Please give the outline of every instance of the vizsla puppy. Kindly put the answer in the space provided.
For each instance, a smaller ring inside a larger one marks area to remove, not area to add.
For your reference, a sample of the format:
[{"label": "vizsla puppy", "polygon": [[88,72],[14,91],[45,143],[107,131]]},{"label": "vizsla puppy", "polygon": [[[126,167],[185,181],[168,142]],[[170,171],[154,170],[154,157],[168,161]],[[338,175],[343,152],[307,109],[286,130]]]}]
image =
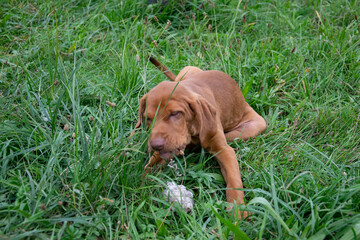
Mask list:
[{"label": "vizsla puppy", "polygon": [[[229,76],[223,72],[214,70],[204,71],[196,67],[187,66],[176,76],[154,58],[149,59],[173,82],[162,82],[152,89],[140,99],[139,118],[135,128],[139,128],[143,123],[152,128],[148,143],[149,151],[154,152],[146,166],[146,171],[155,164],[171,159],[175,155],[183,155],[187,144],[199,144],[210,153],[214,155],[221,168],[222,173],[227,185],[226,195],[228,202],[244,204],[244,192],[238,189],[243,188],[238,162],[234,149],[229,146],[227,142],[239,138],[247,140],[265,131],[267,122],[251,108],[244,98],[240,89],[235,81]],[[243,212],[240,217],[246,217],[247,213]]]}]

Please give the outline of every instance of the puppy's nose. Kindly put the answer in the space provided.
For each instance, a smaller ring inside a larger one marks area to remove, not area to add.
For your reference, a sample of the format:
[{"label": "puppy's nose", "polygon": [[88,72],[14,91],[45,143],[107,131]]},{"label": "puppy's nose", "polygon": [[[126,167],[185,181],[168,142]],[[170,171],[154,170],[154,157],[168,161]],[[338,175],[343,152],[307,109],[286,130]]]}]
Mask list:
[{"label": "puppy's nose", "polygon": [[161,138],[154,138],[156,139],[152,139],[150,142],[150,145],[152,149],[156,151],[160,151],[164,149],[165,143],[165,139]]}]

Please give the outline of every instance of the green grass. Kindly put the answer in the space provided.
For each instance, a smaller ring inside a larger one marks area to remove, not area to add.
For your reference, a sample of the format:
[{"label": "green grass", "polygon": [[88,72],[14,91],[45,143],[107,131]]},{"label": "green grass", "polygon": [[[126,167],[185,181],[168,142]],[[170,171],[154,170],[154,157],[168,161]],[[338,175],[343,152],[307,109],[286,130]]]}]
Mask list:
[{"label": "green grass", "polygon": [[[360,239],[360,40],[360,1],[310,1],[238,1],[220,0],[170,1],[167,6],[147,5],[145,1],[21,1],[4,0],[0,4],[0,163],[0,239],[246,239],[337,239]],[[139,98],[166,77],[146,60],[151,53],[176,73],[187,64],[202,68],[222,70],[234,78],[242,89],[250,105],[266,119],[269,128],[263,135],[249,141],[231,143],[238,155],[246,194],[247,208],[252,214],[250,221],[238,221],[234,229],[234,221],[226,211],[225,184],[215,160],[206,151],[192,152],[177,161],[182,177],[167,167],[161,172],[154,172],[146,179],[142,179],[143,168],[149,156],[146,150],[147,132],[139,131],[132,139],[128,138],[136,123]],[[166,182],[171,180],[182,183],[194,193],[195,208],[191,213],[185,213],[177,207],[171,211],[162,194]],[[105,101],[115,102],[117,107],[110,107]],[[168,19],[172,24],[165,29]],[[62,130],[67,123],[69,131]]]}]

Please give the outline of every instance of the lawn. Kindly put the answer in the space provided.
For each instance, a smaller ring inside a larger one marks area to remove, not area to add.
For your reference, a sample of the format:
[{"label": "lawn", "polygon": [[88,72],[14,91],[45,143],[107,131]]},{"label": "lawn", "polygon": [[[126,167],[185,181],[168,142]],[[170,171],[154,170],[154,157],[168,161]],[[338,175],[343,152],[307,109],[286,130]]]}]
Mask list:
[{"label": "lawn", "polygon": [[[149,4],[145,1],[83,1],[79,0],[39,1],[2,0],[0,7],[0,239],[286,239],[360,239],[360,2],[356,0],[243,1],[219,0],[169,1],[167,5]],[[153,55],[176,74],[186,65],[223,71],[236,80],[248,102],[267,121],[268,129],[264,134],[246,142],[238,141],[231,144],[238,156],[246,197],[246,209],[253,214],[249,220],[235,220],[226,211],[225,183],[214,157],[203,150],[187,152],[185,157],[176,159],[177,171],[172,168],[154,171],[143,179],[143,167],[148,159],[146,130],[139,131],[129,139],[136,123],[140,97],[160,82],[166,80],[165,76],[148,61],[148,55]],[[194,209],[187,213],[178,206],[166,203],[163,193],[169,180],[184,184],[194,195]]]}]

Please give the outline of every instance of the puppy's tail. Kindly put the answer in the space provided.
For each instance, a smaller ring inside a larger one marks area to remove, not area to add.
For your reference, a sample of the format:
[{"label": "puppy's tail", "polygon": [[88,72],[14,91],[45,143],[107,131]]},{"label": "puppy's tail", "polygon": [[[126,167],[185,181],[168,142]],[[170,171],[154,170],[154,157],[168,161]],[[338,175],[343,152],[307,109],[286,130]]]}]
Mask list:
[{"label": "puppy's tail", "polygon": [[177,76],[173,74],[170,70],[157,60],[154,57],[150,56],[149,59],[151,63],[155,65],[158,69],[164,73],[166,77],[168,77],[171,81],[175,81],[176,77]]}]

